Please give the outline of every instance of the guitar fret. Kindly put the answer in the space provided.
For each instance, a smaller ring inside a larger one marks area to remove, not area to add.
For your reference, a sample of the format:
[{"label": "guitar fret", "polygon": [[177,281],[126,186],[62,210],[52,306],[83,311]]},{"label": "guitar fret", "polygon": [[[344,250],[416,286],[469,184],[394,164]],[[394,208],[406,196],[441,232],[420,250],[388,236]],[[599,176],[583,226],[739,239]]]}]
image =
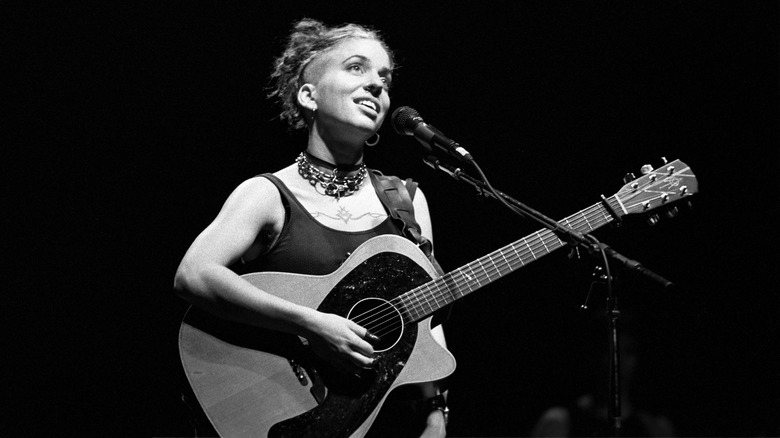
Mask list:
[{"label": "guitar fret", "polygon": [[[471,278],[468,274],[467,275],[463,269],[461,269],[458,271],[462,279],[462,280],[469,289],[469,292],[473,292],[474,289],[471,286]],[[468,266],[463,267],[468,269]]]},{"label": "guitar fret", "polygon": [[583,211],[580,211],[580,215],[584,218],[587,225],[591,232],[592,231],[595,229],[591,226],[591,225],[588,219],[585,215]]},{"label": "guitar fret", "polygon": [[560,247],[565,245],[566,243],[561,239],[560,238],[557,233],[552,233],[553,241],[553,242],[557,241],[558,246],[555,248],[553,250]]},{"label": "guitar fret", "polygon": [[438,307],[444,307],[441,305],[439,305],[439,298],[441,298],[445,305],[451,302],[455,301],[455,298],[447,285],[441,283],[435,282],[436,288],[438,292],[436,298],[436,302]]},{"label": "guitar fret", "polygon": [[470,266],[470,270],[471,274],[470,274],[469,278],[472,282],[476,282],[476,283],[478,287],[481,287],[478,276],[477,275],[474,271],[474,265],[473,262]]},{"label": "guitar fret", "polygon": [[528,243],[527,239],[523,239],[523,241],[526,245],[530,252],[530,253],[534,260],[536,260],[536,255],[535,255],[533,250]]},{"label": "guitar fret", "polygon": [[414,293],[409,297],[410,299],[410,305],[415,314],[415,318],[418,319],[421,317],[421,314],[418,307],[414,303],[418,300]]},{"label": "guitar fret", "polygon": [[415,300],[416,304],[415,305],[416,308],[419,308],[421,305],[420,297],[415,293],[413,296]]},{"label": "guitar fret", "polygon": [[430,313],[432,307],[428,298],[428,294],[421,294],[423,299],[419,302],[421,302],[421,308],[424,310],[428,309],[426,310],[428,311],[424,313]]},{"label": "guitar fret", "polygon": [[404,306],[410,314],[410,315],[413,319],[417,319],[419,316],[413,304],[412,294],[407,293],[404,297]]},{"label": "guitar fret", "polygon": [[[565,218],[564,220],[566,225],[568,228],[576,231],[576,228],[570,224],[569,218]],[[565,246],[567,243],[562,240],[559,237],[558,239],[561,246]]]},{"label": "guitar fret", "polygon": [[507,260],[503,251],[500,251],[499,253],[503,259],[504,265],[508,267],[510,272],[514,271],[511,265],[508,260]]},{"label": "guitar fret", "polygon": [[451,302],[454,301],[451,296],[451,294],[449,298],[443,293],[447,290],[442,290],[441,286],[435,283],[436,285],[436,290],[437,294],[433,295],[435,306],[438,309]]},{"label": "guitar fret", "polygon": [[429,312],[436,308],[438,303],[437,302],[436,289],[430,286],[427,286],[427,290],[423,295],[425,299],[425,304]]},{"label": "guitar fret", "polygon": [[[453,275],[445,275],[440,278],[440,282],[444,284],[451,297],[453,298],[453,301],[457,299],[455,295],[450,288],[448,283],[446,281],[448,277],[454,281]],[[465,295],[461,289],[459,288],[455,288],[456,292],[460,295],[460,298],[464,297]],[[460,272],[458,271],[454,271],[453,274],[456,272]]]},{"label": "guitar fret", "polygon": [[547,254],[551,253],[555,248],[553,244],[556,237],[554,233],[548,231],[550,230],[546,230],[543,232],[539,232],[540,238],[539,236],[541,242],[544,247]]},{"label": "guitar fret", "polygon": [[[447,304],[455,301],[460,298],[452,291],[448,284],[442,282],[438,282],[439,288],[442,292],[442,296],[444,296]],[[461,296],[459,297],[463,297],[463,293],[456,289],[456,292]]]},{"label": "guitar fret", "polygon": [[[493,260],[493,257],[488,256],[488,260],[490,260],[490,264],[494,266],[493,267],[492,270],[496,271],[496,272],[500,278],[501,275],[501,270],[498,269],[498,265],[497,267],[496,264],[495,260]],[[490,279],[490,274],[488,274],[488,279]]]},{"label": "guitar fret", "polygon": [[409,297],[409,293],[400,296],[403,305],[401,306],[403,310],[403,314],[407,315],[406,317],[409,321],[413,321],[418,320],[420,316],[415,307],[411,305],[411,301]]},{"label": "guitar fret", "polygon": [[523,261],[522,256],[518,253],[517,248],[518,247],[514,244],[512,244],[511,247],[513,250],[516,256],[518,261],[520,262],[521,266],[525,266],[525,262]]},{"label": "guitar fret", "polygon": [[423,294],[424,301],[424,305],[425,305],[429,308],[427,309],[432,309],[432,305],[431,307],[428,297],[428,294]]},{"label": "guitar fret", "polygon": [[[500,257],[501,255],[501,260],[498,260],[499,263],[496,266],[499,276],[502,276],[512,272],[512,268],[509,265],[504,255],[502,250],[502,252],[499,252]],[[495,265],[495,260],[494,263]]]},{"label": "guitar fret", "polygon": [[[424,294],[425,298],[425,304],[427,311],[426,313],[432,313],[435,308],[436,308],[435,301],[435,297],[429,295],[433,295],[430,293],[426,293],[428,294]],[[433,298],[433,302],[431,299],[429,298]]]},{"label": "guitar fret", "polygon": [[430,296],[429,305],[431,311],[440,307],[440,299],[441,291],[437,288],[429,287],[429,292],[428,296]]},{"label": "guitar fret", "polygon": [[523,264],[523,259],[517,251],[517,245],[513,244],[509,245],[509,246],[515,254],[512,258],[512,264],[516,263],[516,261],[520,262],[520,267],[526,266],[524,262]]},{"label": "guitar fret", "polygon": [[539,239],[544,247],[545,247],[546,252],[548,253],[550,252],[549,249],[544,241],[545,240],[541,238],[540,231],[536,231],[538,232],[536,233],[539,238]]},{"label": "guitar fret", "polygon": [[474,289],[471,284],[470,277],[466,272],[466,268],[467,270],[468,266],[463,267],[457,271],[459,276],[459,280],[458,278],[457,284],[462,284],[468,287],[468,291],[469,293],[474,291],[476,289]]},{"label": "guitar fret", "polygon": [[[482,263],[482,259],[478,259],[477,261],[480,269],[481,269],[482,273],[487,276],[488,280],[490,280],[490,278],[487,272]],[[480,282],[479,281],[479,276],[477,276],[476,279],[477,283],[481,286]]]},{"label": "guitar fret", "polygon": [[605,221],[604,223],[609,223],[612,218],[611,217],[606,210],[607,209],[601,208],[602,215]]},{"label": "guitar fret", "polygon": [[[489,257],[489,259],[492,265],[493,265],[493,269],[495,270],[499,277],[501,276],[501,272],[499,268],[497,267],[493,258],[494,257]],[[490,278],[489,274],[488,277],[489,278]]]}]

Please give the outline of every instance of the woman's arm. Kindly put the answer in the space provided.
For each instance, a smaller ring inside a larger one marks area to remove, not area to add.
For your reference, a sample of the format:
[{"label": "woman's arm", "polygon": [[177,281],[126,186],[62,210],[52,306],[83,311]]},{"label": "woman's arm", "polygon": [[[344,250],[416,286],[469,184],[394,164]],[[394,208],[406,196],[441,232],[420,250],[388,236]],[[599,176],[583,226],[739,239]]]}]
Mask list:
[{"label": "woman's arm", "polygon": [[195,240],[186,253],[176,273],[174,287],[178,295],[191,303],[223,318],[251,325],[299,335],[308,338],[319,354],[335,364],[351,369],[370,366],[372,362],[373,348],[365,339],[366,329],[343,317],[332,314],[327,314],[287,301],[255,287],[228,268],[253,246],[260,244],[257,238],[261,231],[270,229],[277,234],[284,220],[284,213],[279,192],[273,184],[265,178],[258,177],[245,181],[232,193],[215,219]]}]

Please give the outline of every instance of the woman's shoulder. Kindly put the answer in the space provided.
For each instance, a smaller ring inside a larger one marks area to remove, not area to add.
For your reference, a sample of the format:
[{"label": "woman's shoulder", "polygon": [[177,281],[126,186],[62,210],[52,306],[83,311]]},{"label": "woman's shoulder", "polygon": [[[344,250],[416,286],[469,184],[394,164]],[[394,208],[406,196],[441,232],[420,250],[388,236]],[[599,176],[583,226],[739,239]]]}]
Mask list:
[{"label": "woman's shoulder", "polygon": [[244,194],[259,193],[273,191],[273,192],[277,191],[276,185],[269,176],[273,177],[284,182],[290,178],[291,170],[295,166],[293,165],[281,169],[275,172],[267,172],[258,174],[243,181],[235,188],[234,193]]},{"label": "woman's shoulder", "polygon": [[234,189],[227,199],[223,208],[229,211],[244,211],[253,214],[260,210],[265,210],[277,205],[281,205],[281,198],[278,187],[268,178],[261,174],[254,176],[243,181]]},{"label": "woman's shoulder", "polygon": [[275,191],[275,186],[271,180],[262,175],[258,175],[247,179],[240,183],[234,190],[232,196],[237,196],[244,197],[248,196],[252,197],[260,195],[266,195],[271,191]]}]

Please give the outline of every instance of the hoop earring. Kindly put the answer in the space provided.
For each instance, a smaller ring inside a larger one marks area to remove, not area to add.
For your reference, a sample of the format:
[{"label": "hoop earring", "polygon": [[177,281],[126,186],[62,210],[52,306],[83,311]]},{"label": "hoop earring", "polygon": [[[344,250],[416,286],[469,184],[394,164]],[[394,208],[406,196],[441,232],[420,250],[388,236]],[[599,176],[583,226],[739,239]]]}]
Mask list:
[{"label": "hoop earring", "polygon": [[365,142],[366,146],[372,147],[377,145],[379,143],[380,139],[380,135],[377,133],[375,133],[376,139],[375,141],[371,142],[370,143],[367,139]]}]

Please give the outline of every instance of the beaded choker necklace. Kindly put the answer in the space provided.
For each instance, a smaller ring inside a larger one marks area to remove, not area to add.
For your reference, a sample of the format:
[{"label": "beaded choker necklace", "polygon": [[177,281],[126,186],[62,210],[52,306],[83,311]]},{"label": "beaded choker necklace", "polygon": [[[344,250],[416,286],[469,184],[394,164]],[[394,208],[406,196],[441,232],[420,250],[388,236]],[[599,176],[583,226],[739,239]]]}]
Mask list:
[{"label": "beaded choker necklace", "polygon": [[[331,164],[317,158],[303,151],[296,159],[298,166],[298,173],[311,184],[316,187],[318,185],[323,189],[326,195],[335,197],[337,199],[354,194],[361,186],[367,174],[366,165],[363,163],[349,170],[341,170]],[[309,159],[331,169],[335,173],[327,173],[322,171],[310,163]],[[339,172],[358,170],[356,174],[349,176],[345,176],[339,175]]]}]

